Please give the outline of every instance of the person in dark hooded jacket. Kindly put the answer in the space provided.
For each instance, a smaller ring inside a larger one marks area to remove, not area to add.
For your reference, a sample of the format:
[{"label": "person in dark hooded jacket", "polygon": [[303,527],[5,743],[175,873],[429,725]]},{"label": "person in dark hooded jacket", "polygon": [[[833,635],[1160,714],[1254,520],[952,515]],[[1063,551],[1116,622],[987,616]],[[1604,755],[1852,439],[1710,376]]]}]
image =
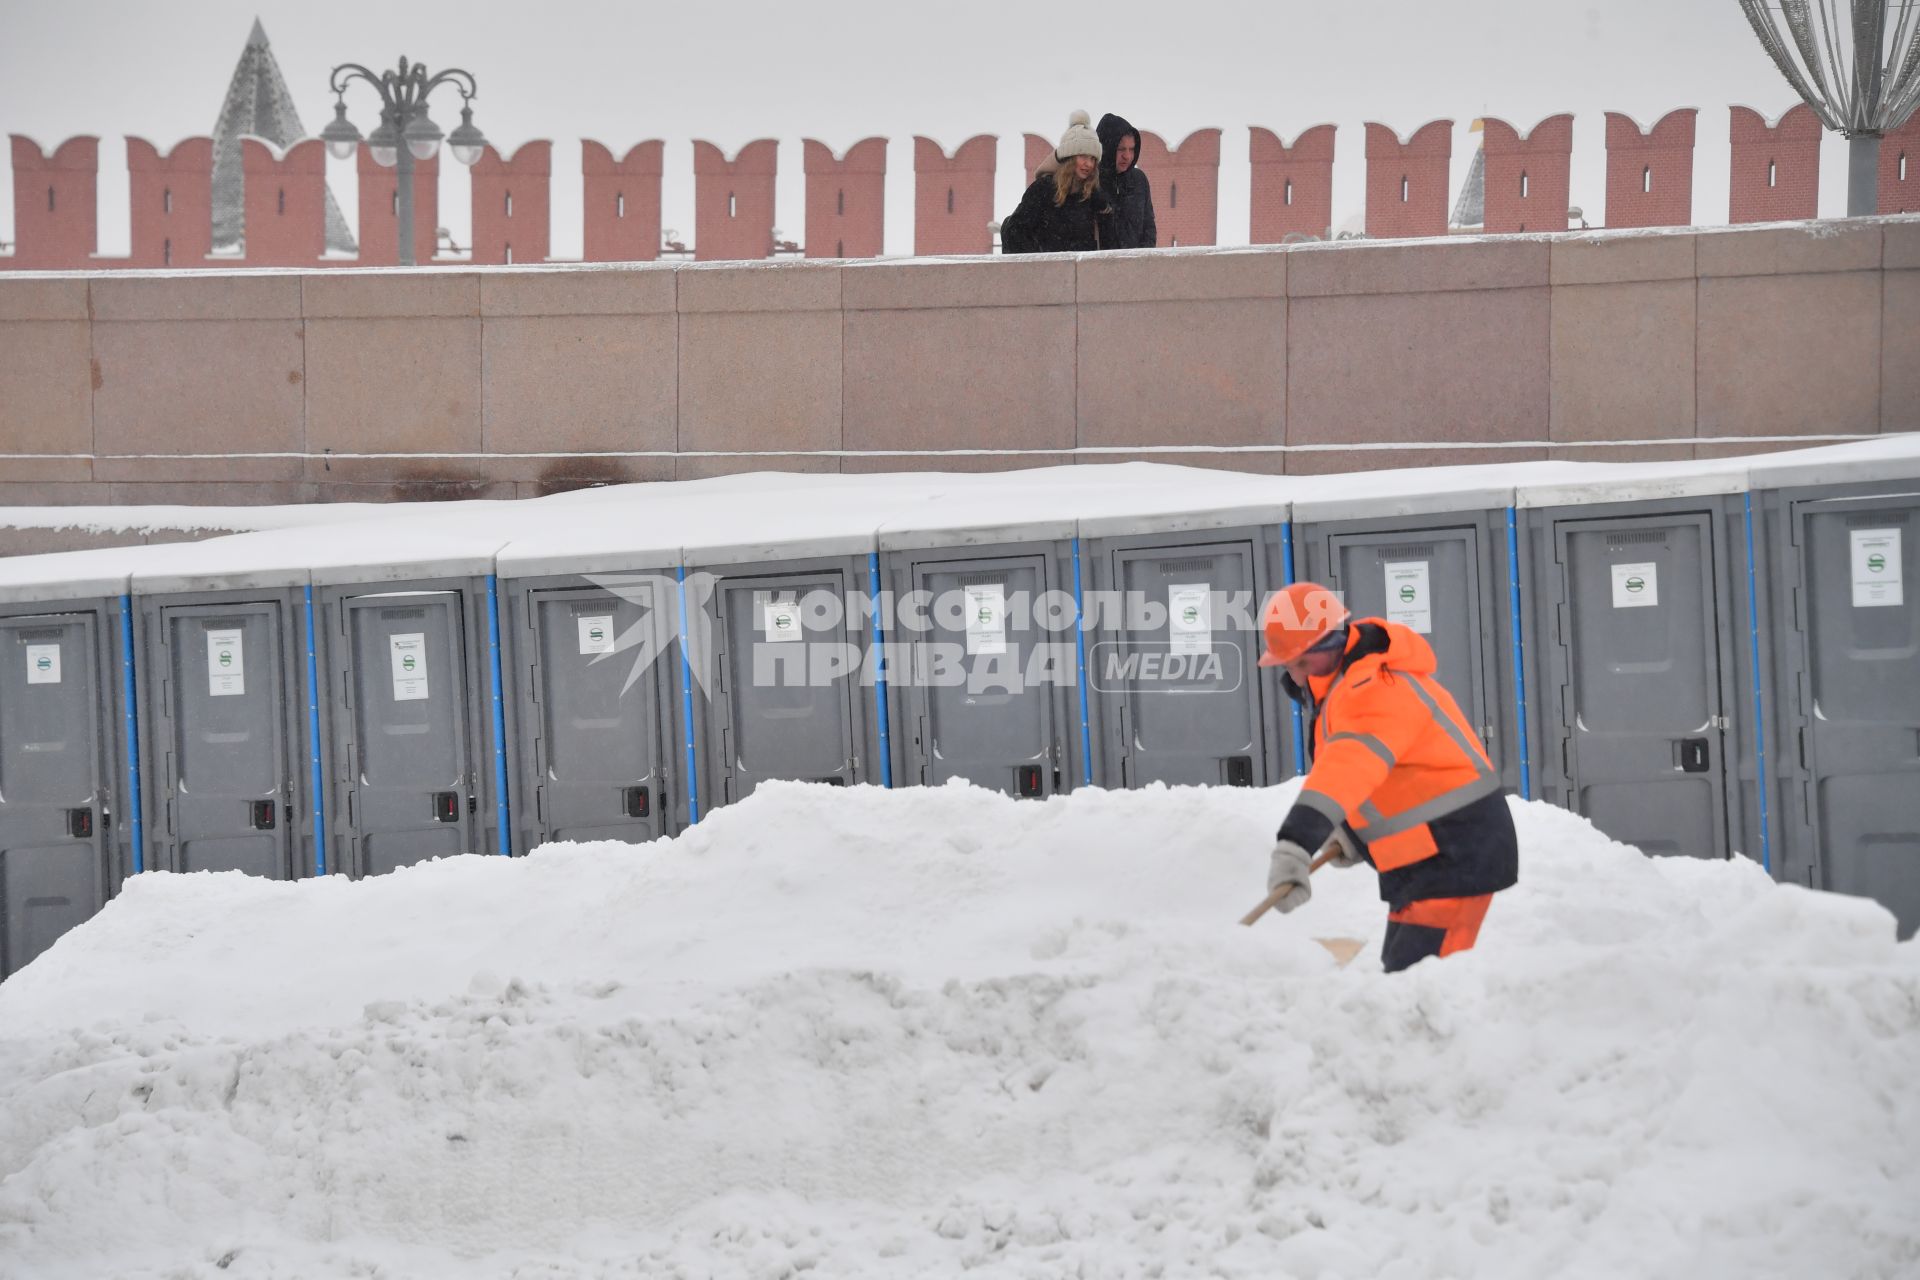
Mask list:
[{"label": "person in dark hooded jacket", "polygon": [[1102,149],[1085,111],[1075,111],[1054,155],[1042,165],[1015,212],[1001,222],[1002,253],[1083,252],[1109,246],[1114,236],[1112,205],[1100,187],[1098,164]]},{"label": "person in dark hooded jacket", "polygon": [[1141,145],[1141,133],[1123,118],[1110,113],[1102,117],[1096,129],[1103,148],[1100,170],[1101,185],[1114,207],[1112,242],[1103,242],[1102,248],[1144,248],[1157,246],[1157,231],[1149,179],[1138,167]]}]

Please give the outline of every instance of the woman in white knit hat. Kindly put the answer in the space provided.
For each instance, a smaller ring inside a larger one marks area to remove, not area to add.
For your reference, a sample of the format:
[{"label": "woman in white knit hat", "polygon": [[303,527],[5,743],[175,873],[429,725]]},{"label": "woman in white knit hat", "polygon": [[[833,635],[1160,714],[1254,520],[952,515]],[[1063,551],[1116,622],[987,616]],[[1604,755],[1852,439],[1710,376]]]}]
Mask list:
[{"label": "woman in white knit hat", "polygon": [[1050,162],[1044,163],[1013,214],[1001,223],[1002,252],[1009,253],[1094,251],[1113,239],[1111,206],[1099,183],[1099,165],[1103,149],[1085,111],[1074,111]]}]

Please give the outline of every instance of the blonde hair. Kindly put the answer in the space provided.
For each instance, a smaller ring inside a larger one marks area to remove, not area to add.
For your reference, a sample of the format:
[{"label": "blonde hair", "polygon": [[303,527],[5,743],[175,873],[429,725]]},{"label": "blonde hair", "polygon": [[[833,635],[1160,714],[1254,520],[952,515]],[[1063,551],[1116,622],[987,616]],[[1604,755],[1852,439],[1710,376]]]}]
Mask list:
[{"label": "blonde hair", "polygon": [[1099,186],[1099,171],[1097,165],[1092,176],[1084,181],[1077,177],[1075,161],[1078,157],[1068,157],[1059,161],[1053,175],[1055,188],[1054,204],[1058,207],[1063,206],[1070,194],[1076,200],[1087,200]]}]

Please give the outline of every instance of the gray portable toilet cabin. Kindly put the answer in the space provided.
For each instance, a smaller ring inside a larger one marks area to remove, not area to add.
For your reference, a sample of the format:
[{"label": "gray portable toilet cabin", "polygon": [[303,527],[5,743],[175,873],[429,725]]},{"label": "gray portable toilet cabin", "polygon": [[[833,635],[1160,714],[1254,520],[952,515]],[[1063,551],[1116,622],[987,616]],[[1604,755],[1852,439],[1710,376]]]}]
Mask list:
[{"label": "gray portable toilet cabin", "polygon": [[66,932],[95,914],[140,864],[138,781],[129,764],[138,745],[130,724],[132,655],[125,558],[116,549],[0,559],[0,980],[22,968]]},{"label": "gray portable toilet cabin", "polygon": [[1752,501],[1772,591],[1764,636],[1771,648],[1771,720],[1780,727],[1767,749],[1780,777],[1773,870],[1780,879],[1877,899],[1895,912],[1903,938],[1920,928],[1920,583],[1908,581],[1908,570],[1920,571],[1920,436],[1909,436],[1755,459],[1748,469]]},{"label": "gray portable toilet cabin", "polygon": [[1605,834],[1653,854],[1724,858],[1739,852],[1760,861],[1763,840],[1749,698],[1754,670],[1747,623],[1750,582],[1744,519],[1745,463],[1737,461],[1580,466],[1566,479],[1516,485],[1521,579],[1526,598],[1523,637],[1530,737],[1536,754],[1535,794],[1587,817]]},{"label": "gray portable toilet cabin", "polygon": [[1083,607],[1090,622],[1084,638],[1092,782],[1107,788],[1134,788],[1150,783],[1261,786],[1280,782],[1294,770],[1291,710],[1275,669],[1257,666],[1264,647],[1259,622],[1266,597],[1287,581],[1283,542],[1289,509],[1271,500],[1261,504],[1182,512],[1092,515],[1078,521]]},{"label": "gray portable toilet cabin", "polygon": [[905,519],[881,529],[879,540],[884,582],[893,604],[885,661],[895,785],[938,785],[956,777],[1018,797],[1043,797],[1087,783],[1091,760],[1087,699],[1080,677],[1075,519],[1044,518],[1022,523],[940,528]]},{"label": "gray portable toilet cabin", "polygon": [[1515,587],[1507,528],[1514,490],[1483,468],[1447,468],[1323,478],[1293,503],[1291,540],[1296,580],[1317,581],[1337,591],[1355,617],[1380,617],[1403,624],[1426,637],[1436,653],[1438,678],[1478,732],[1505,788],[1522,795],[1532,783],[1525,744],[1519,731],[1514,637]]},{"label": "gray portable toilet cabin", "polygon": [[318,721],[309,572],[303,562],[303,543],[313,535],[281,532],[221,538],[174,549],[158,566],[133,572],[131,590],[138,627],[138,680],[147,868],[180,872],[237,870],[274,879],[292,879],[325,872],[318,855],[315,804]]},{"label": "gray portable toilet cabin", "polygon": [[441,855],[509,852],[507,750],[493,578],[494,556],[509,535],[459,534],[450,521],[439,524],[420,517],[354,526],[352,540],[335,558],[312,566],[322,689],[325,695],[327,868],[357,877],[381,873]]},{"label": "gray portable toilet cabin", "polygon": [[511,744],[512,851],[520,855],[545,842],[610,840],[637,843],[678,832],[691,821],[689,738],[681,681],[679,545],[648,546],[645,530],[626,520],[596,523],[575,519],[554,530],[536,530],[515,538],[496,556],[508,735]]},{"label": "gray portable toilet cabin", "polygon": [[743,799],[763,780],[781,779],[844,785],[890,783],[871,608],[877,577],[876,543],[870,524],[867,532],[833,532],[739,543],[714,542],[684,547],[688,674],[691,678],[697,794],[705,809]]}]

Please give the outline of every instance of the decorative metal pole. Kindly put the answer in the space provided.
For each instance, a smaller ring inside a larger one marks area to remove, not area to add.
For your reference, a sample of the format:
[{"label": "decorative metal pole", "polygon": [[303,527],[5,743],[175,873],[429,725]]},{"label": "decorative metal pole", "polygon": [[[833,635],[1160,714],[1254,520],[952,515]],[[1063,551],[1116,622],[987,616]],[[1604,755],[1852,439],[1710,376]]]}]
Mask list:
[{"label": "decorative metal pole", "polygon": [[401,245],[398,261],[402,265],[415,265],[414,220],[414,156],[411,146],[397,147],[397,215],[398,233]]},{"label": "decorative metal pole", "polygon": [[462,122],[445,140],[457,162],[470,165],[477,161],[487,144],[481,132],[472,122],[472,102],[477,94],[477,83],[470,73],[455,67],[430,76],[424,64],[411,63],[403,55],[397,69],[378,74],[359,64],[347,63],[332,69],[329,86],[336,95],[336,118],[320,133],[331,154],[342,160],[352,157],[363,140],[359,130],[345,117],[344,88],[357,78],[373,86],[381,98],[380,124],[366,142],[376,163],[397,169],[397,207],[398,260],[401,265],[414,266],[414,161],[431,159],[437,152],[444,135],[429,113],[427,99],[441,84],[452,84],[460,94]]},{"label": "decorative metal pole", "polygon": [[1827,127],[1849,138],[1848,216],[1871,216],[1877,212],[1880,141],[1885,132],[1901,127],[1920,105],[1920,0],[1738,0],[1763,47],[1793,88]]}]

